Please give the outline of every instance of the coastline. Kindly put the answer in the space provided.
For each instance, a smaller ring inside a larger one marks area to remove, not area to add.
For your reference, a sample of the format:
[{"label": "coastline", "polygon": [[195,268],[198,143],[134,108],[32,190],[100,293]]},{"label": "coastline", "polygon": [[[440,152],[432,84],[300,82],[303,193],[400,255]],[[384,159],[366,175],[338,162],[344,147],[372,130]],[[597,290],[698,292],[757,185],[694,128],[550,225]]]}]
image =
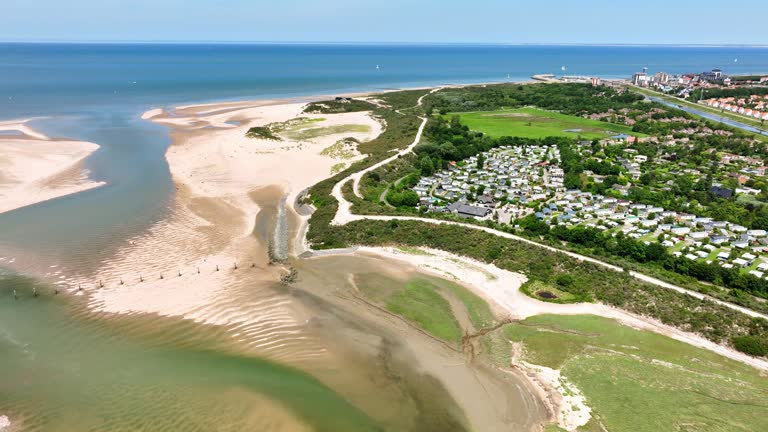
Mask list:
[{"label": "coastline", "polygon": [[89,171],[83,167],[84,161],[100,147],[96,144],[82,141],[53,139],[26,125],[31,119],[0,122],[0,132],[7,132],[0,136],[0,200],[0,214],[42,202],[102,186],[104,183],[89,179]]},{"label": "coastline", "polygon": [[[232,304],[232,293],[252,284],[268,285],[281,278],[281,266],[273,266],[265,259],[264,238],[253,238],[259,227],[259,218],[278,200],[293,203],[303,190],[330,176],[330,169],[337,160],[320,155],[321,151],[350,133],[333,134],[318,141],[292,140],[276,141],[244,137],[249,127],[283,122],[306,116],[329,128],[350,123],[366,125],[371,129],[362,139],[373,139],[384,127],[365,113],[322,115],[302,115],[304,103],[292,98],[285,100],[243,101],[184,106],[173,110],[155,109],[144,112],[142,119],[169,127],[172,141],[165,154],[177,190],[171,216],[125,246],[94,275],[83,275],[60,282],[72,291],[79,292],[79,286],[87,286],[90,304],[95,311],[119,314],[144,313],[184,317],[201,323],[250,329],[254,325],[266,334],[260,345],[276,344],[275,333],[292,331],[299,332],[310,319],[307,311],[288,304],[261,304],[249,311]],[[458,281],[489,301],[497,312],[518,319],[539,314],[589,314],[608,317],[634,328],[653,331],[740,361],[768,371],[768,364],[648,319],[598,304],[559,305],[537,301],[518,291],[526,277],[462,257],[427,249],[429,259],[400,253],[391,248],[358,248],[350,253],[357,256],[375,256],[415,268],[419,271]],[[551,404],[549,408],[563,425],[581,424],[584,419],[567,416],[562,408],[575,401],[559,402],[552,389],[552,371],[533,371],[537,367],[518,363],[517,368],[538,378],[526,383],[547,394]],[[308,217],[289,207],[290,217],[297,221],[294,254],[301,254]],[[316,353],[323,348],[307,341],[302,355],[322,362],[327,357]],[[455,389],[451,392],[457,401],[468,402],[474,397]],[[255,267],[259,274],[238,272],[238,265]],[[275,350],[270,358],[283,360],[284,350]],[[328,96],[299,98],[300,100],[322,100]],[[346,164],[362,157],[358,154]]]},{"label": "coastline", "polygon": [[[246,341],[255,355],[310,370],[330,384],[342,379],[342,393],[356,386],[351,380],[324,374],[337,368],[346,344],[359,345],[359,335],[348,341],[331,341],[332,336],[315,334],[312,323],[317,315],[299,302],[274,293],[274,287],[293,265],[301,266],[301,274],[317,271],[322,265],[294,259],[301,250],[296,244],[303,235],[303,221],[292,205],[305,189],[332,175],[334,164],[349,164],[364,157],[351,147],[334,153],[326,151],[349,137],[365,143],[381,134],[385,126],[365,112],[334,114],[304,114],[304,102],[270,100],[194,106],[171,110],[149,110],[144,116],[147,120],[169,127],[172,141],[165,154],[176,189],[171,216],[122,248],[95,273],[61,280],[61,286],[78,294],[83,287],[91,309],[97,313],[120,314],[146,313],[180,317],[201,323],[235,329],[233,336]],[[358,317],[359,323],[369,322],[381,334],[398,341],[398,357],[408,358],[407,367],[437,377],[474,428],[493,429],[510,422],[530,428],[542,421],[548,412],[534,390],[518,391],[531,385],[521,374],[511,375],[465,363],[464,355],[429,339],[408,325],[372,311],[368,305],[338,296],[331,283],[306,284],[306,291],[346,310],[345,317]],[[286,264],[271,264],[267,249],[273,237],[268,228],[283,211],[290,227],[287,242],[292,253]],[[281,141],[245,137],[250,127],[280,124]],[[377,264],[376,270],[401,274],[402,270]],[[515,406],[513,420],[502,413]],[[379,345],[365,342],[366,351]],[[352,393],[348,395],[356,400],[364,396]],[[339,331],[356,333],[360,331],[346,328]],[[483,402],[489,393],[495,400]]]}]

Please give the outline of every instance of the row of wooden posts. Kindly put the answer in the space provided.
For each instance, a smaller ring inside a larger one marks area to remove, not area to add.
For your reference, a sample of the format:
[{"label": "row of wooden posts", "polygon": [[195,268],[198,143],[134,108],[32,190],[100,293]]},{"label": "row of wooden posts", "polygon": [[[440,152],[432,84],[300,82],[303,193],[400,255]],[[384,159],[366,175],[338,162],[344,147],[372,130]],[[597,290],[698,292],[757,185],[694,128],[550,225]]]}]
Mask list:
[{"label": "row of wooden posts", "polygon": [[[36,285],[33,289],[33,297],[38,297],[37,288]],[[239,267],[237,262],[234,262],[232,269],[236,271]],[[142,274],[139,274],[139,282],[143,284],[144,279]],[[104,287],[103,281],[99,279],[99,289]],[[14,296],[14,299],[18,299],[17,291],[15,288],[13,292]],[[83,291],[82,284],[78,283],[78,290],[79,292]],[[183,275],[180,269],[176,271],[179,278]],[[218,264],[214,266],[216,272],[221,271]],[[118,285],[124,285],[124,281],[121,277]],[[199,265],[196,270],[197,275],[201,273]],[[58,288],[53,289],[56,296],[59,292]],[[164,274],[160,273],[159,279],[164,279]],[[255,263],[251,263],[251,269],[256,267]]]}]

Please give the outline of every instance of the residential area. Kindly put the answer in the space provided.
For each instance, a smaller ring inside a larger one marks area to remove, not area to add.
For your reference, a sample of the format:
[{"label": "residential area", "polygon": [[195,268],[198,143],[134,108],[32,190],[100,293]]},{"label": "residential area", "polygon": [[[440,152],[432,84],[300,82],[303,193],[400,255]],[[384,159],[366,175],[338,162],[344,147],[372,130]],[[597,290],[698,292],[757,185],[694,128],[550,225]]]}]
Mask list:
[{"label": "residential area", "polygon": [[458,163],[452,162],[447,170],[440,171],[429,177],[423,177],[413,189],[419,195],[421,204],[427,206],[431,212],[451,212],[463,217],[470,217],[480,219],[489,219],[496,217],[503,223],[509,223],[513,220],[531,214],[536,203],[546,202],[565,190],[563,184],[564,171],[558,167],[559,151],[556,146],[527,146],[525,147],[500,147]]},{"label": "residential area", "polygon": [[[516,221],[532,214],[551,226],[560,225],[567,227],[584,226],[615,235],[621,233],[645,243],[658,242],[669,250],[672,255],[712,263],[718,263],[725,268],[741,268],[757,277],[768,278],[768,234],[765,230],[753,229],[734,223],[634,202],[619,196],[626,195],[633,183],[606,185],[613,196],[575,189],[565,189],[563,171],[560,167],[560,150],[554,146],[522,146],[497,148],[457,163],[451,163],[447,169],[421,179],[413,189],[420,196],[420,205],[426,207],[428,212],[454,214],[460,217],[515,225]],[[660,183],[662,187],[671,187],[675,177],[683,176],[703,180],[703,170],[680,167],[669,152],[652,159],[627,145],[622,154],[609,160],[621,166],[622,175],[636,180],[655,167],[664,167],[670,179]],[[713,183],[711,192],[728,198],[736,194],[756,194],[761,191],[743,185],[750,177],[763,176],[767,172],[762,160],[725,153],[711,163],[740,187],[733,189],[722,183]],[[621,139],[614,137],[596,146],[588,141],[580,141],[578,147],[584,160],[603,154],[602,146],[616,145]],[[617,178],[584,171],[584,175],[593,183]]]}]

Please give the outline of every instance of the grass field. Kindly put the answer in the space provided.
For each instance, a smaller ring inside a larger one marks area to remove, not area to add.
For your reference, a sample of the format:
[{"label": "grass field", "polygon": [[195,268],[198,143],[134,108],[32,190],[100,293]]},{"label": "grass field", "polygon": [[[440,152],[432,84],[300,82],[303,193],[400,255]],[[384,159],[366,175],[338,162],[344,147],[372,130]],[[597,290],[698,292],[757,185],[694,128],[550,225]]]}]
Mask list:
[{"label": "grass field", "polygon": [[[459,342],[465,332],[455,314],[460,312],[477,329],[495,324],[495,318],[487,302],[462,286],[443,279],[421,277],[410,279],[403,283],[380,275],[365,274],[356,277],[356,283],[360,291],[367,299],[384,307],[391,312],[400,315],[417,327],[438,338],[450,342]],[[455,308],[457,304],[464,310],[454,310],[447,299],[452,297],[456,299]]]},{"label": "grass field", "polygon": [[491,326],[496,322],[495,317],[490,308],[487,302],[464,287],[458,284],[446,280],[438,279],[430,281],[435,285],[441,289],[451,293],[462,303],[467,312],[469,318],[475,328],[478,329]]},{"label": "grass field", "polygon": [[752,368],[690,345],[653,333],[635,330],[608,319],[591,316],[547,316],[534,317],[504,327],[503,334],[508,340],[522,342],[526,348],[525,361],[557,369],[585,395],[593,413],[593,420],[583,429],[619,431],[745,431],[768,430],[768,380]]},{"label": "grass field", "polygon": [[582,137],[586,139],[603,139],[619,133],[625,133],[640,136],[645,135],[634,133],[629,126],[614,124],[532,108],[521,108],[521,109],[480,112],[457,113],[445,116],[448,118],[452,115],[460,115],[461,123],[467,125],[470,129],[482,132],[492,137],[513,136],[532,138],[542,138],[551,136]]},{"label": "grass field", "polygon": [[393,294],[387,301],[387,309],[392,312],[404,317],[429,333],[441,339],[452,342],[460,342],[463,332],[453,313],[450,305],[446,299],[442,297],[434,285],[428,281],[421,279],[415,279],[407,282],[405,288]]}]

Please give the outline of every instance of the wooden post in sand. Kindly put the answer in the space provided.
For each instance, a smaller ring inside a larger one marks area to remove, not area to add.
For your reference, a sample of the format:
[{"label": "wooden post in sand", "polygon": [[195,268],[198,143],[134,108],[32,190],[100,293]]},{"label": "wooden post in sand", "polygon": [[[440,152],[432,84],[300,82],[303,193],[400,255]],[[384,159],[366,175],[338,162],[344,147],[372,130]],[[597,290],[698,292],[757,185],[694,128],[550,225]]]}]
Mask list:
[{"label": "wooden post in sand", "polygon": [[121,277],[120,279],[120,285],[123,285],[124,283]]},{"label": "wooden post in sand", "polygon": [[219,270],[219,266],[217,264],[216,266],[216,272],[220,271]]},{"label": "wooden post in sand", "polygon": [[140,273],[140,282],[143,282],[143,277]]},{"label": "wooden post in sand", "polygon": [[178,270],[178,276],[181,277],[182,275],[182,274],[180,270]]},{"label": "wooden post in sand", "polygon": [[255,268],[255,263],[252,263],[251,266],[251,268]]},{"label": "wooden post in sand", "polygon": [[160,275],[160,279],[162,280],[164,278],[162,272]]},{"label": "wooden post in sand", "polygon": [[238,269],[237,262],[235,262],[234,265],[233,269],[236,270]]},{"label": "wooden post in sand", "polygon": [[82,291],[82,289],[81,284],[78,284],[78,291]]},{"label": "wooden post in sand", "polygon": [[103,288],[103,284],[101,280],[99,282],[99,287],[102,288]]},{"label": "wooden post in sand", "polygon": [[200,269],[198,265],[197,270],[197,274],[200,274]]}]

